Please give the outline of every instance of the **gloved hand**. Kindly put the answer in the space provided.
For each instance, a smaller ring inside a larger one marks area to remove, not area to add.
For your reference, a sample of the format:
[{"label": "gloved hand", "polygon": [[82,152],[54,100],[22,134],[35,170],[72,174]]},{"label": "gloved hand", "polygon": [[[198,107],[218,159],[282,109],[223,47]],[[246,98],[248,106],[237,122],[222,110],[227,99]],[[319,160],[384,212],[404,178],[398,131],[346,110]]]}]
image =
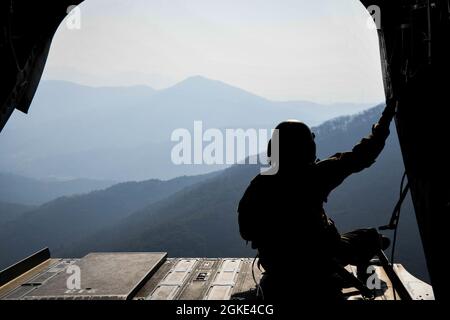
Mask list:
[{"label": "gloved hand", "polygon": [[382,117],[390,118],[391,121],[392,119],[396,113],[398,102],[397,100],[388,100],[385,108],[383,112],[383,116]]},{"label": "gloved hand", "polygon": [[384,136],[389,134],[389,127],[392,120],[396,113],[396,111],[398,103],[396,100],[392,100],[388,101],[386,106],[379,121],[372,127],[372,131],[374,135],[380,134]]}]

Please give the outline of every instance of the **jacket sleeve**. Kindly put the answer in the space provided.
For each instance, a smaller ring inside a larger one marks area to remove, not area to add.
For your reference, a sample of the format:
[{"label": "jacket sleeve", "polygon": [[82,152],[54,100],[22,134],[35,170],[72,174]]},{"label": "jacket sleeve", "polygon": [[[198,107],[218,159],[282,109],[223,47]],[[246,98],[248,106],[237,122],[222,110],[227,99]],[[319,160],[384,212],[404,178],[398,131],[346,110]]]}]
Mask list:
[{"label": "jacket sleeve", "polygon": [[324,196],[327,197],[330,192],[339,185],[350,175],[361,171],[366,168],[370,167],[375,161],[385,146],[385,142],[390,132],[389,127],[395,113],[395,105],[389,103],[378,122],[372,126],[372,132],[368,137],[364,138],[349,152],[338,153],[327,159],[317,163],[321,180],[321,184],[324,188]]}]

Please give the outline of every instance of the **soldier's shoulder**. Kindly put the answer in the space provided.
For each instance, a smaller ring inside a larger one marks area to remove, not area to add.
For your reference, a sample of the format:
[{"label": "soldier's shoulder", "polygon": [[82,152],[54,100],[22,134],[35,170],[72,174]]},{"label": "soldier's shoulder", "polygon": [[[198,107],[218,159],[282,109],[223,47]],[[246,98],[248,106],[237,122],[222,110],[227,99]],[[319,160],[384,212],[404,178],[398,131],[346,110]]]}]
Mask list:
[{"label": "soldier's shoulder", "polygon": [[250,183],[250,186],[257,187],[264,184],[269,183],[273,180],[274,177],[269,175],[265,175],[259,174],[253,178]]}]

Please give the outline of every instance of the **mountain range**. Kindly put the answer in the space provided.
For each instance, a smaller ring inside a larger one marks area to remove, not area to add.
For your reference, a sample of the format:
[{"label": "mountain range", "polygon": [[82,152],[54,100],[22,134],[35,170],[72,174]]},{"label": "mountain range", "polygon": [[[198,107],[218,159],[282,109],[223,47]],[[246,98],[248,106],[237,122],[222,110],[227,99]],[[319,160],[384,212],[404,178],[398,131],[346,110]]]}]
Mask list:
[{"label": "mountain range", "polygon": [[4,202],[15,203],[23,205],[40,205],[49,201],[65,195],[81,194],[96,190],[103,189],[117,183],[113,181],[86,179],[71,179],[67,180],[43,179],[35,179],[9,173],[0,173],[0,202]]},{"label": "mountain range", "polygon": [[[187,177],[166,181],[151,180],[138,183],[122,184],[84,195],[60,198],[20,215],[17,219],[1,224],[0,243],[1,261],[3,265],[49,244],[55,256],[80,256],[93,251],[167,251],[170,256],[252,256],[256,253],[239,237],[236,210],[238,201],[251,180],[260,170],[257,165],[236,165],[208,175]],[[388,222],[393,208],[398,198],[399,185],[404,169],[397,139],[394,128],[385,149],[373,167],[351,177],[330,195],[326,210],[342,232],[361,227],[377,227]],[[334,119],[314,128],[320,158],[348,150],[370,132],[371,126],[380,116],[382,107],[378,106],[360,114]],[[426,280],[428,276],[410,197],[404,204],[399,228],[396,258],[412,273]],[[292,258],[308,263],[307,258],[301,257],[301,247],[298,252]]]},{"label": "mountain range", "polygon": [[0,203],[0,209],[10,210],[8,214],[0,214],[0,268],[5,266],[44,247],[49,247],[55,250],[79,240],[108,226],[113,225],[133,212],[154,202],[161,200],[178,191],[188,186],[199,182],[215,175],[215,173],[190,177],[180,177],[167,181],[163,181],[154,179],[141,182],[130,182],[117,184],[106,189],[83,194],[60,197],[35,208],[31,207],[23,208],[17,205],[9,205]]},{"label": "mountain range", "polygon": [[311,125],[316,125],[336,116],[361,111],[370,106],[362,104],[350,104],[322,105],[305,101],[271,101],[222,82],[195,75],[164,90],[155,90],[146,86],[120,87],[90,87],[62,81],[42,81],[27,115],[15,112],[0,136],[0,167],[4,171],[41,179],[55,178],[64,180],[86,178],[98,180],[120,181],[143,180],[151,178],[168,179],[184,175],[200,174],[225,169],[224,165],[208,166],[176,166],[170,160],[171,148],[176,144],[170,140],[174,129],[185,128],[192,131],[194,121],[202,120],[204,128],[247,128],[266,129],[273,128],[279,121],[291,118],[297,118]]}]

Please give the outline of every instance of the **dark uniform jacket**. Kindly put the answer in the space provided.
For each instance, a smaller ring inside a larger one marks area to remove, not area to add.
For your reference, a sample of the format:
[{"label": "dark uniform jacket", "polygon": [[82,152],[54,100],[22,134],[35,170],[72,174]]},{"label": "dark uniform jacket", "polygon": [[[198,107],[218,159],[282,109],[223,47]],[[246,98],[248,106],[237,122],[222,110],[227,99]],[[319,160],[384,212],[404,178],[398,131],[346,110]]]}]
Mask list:
[{"label": "dark uniform jacket", "polygon": [[267,272],[288,274],[286,261],[294,259],[298,261],[297,266],[301,266],[306,272],[323,272],[328,266],[329,259],[333,258],[340,236],[330,219],[326,216],[323,205],[331,191],[341,184],[348,176],[372,165],[384,147],[385,141],[389,134],[389,125],[393,116],[393,111],[386,109],[379,121],[372,129],[372,134],[365,138],[349,152],[339,153],[325,160],[301,166],[287,172],[280,171],[274,175],[259,175],[255,177],[249,186],[239,204],[238,215],[240,233],[243,239],[251,242],[254,249],[258,249],[260,262]]}]

